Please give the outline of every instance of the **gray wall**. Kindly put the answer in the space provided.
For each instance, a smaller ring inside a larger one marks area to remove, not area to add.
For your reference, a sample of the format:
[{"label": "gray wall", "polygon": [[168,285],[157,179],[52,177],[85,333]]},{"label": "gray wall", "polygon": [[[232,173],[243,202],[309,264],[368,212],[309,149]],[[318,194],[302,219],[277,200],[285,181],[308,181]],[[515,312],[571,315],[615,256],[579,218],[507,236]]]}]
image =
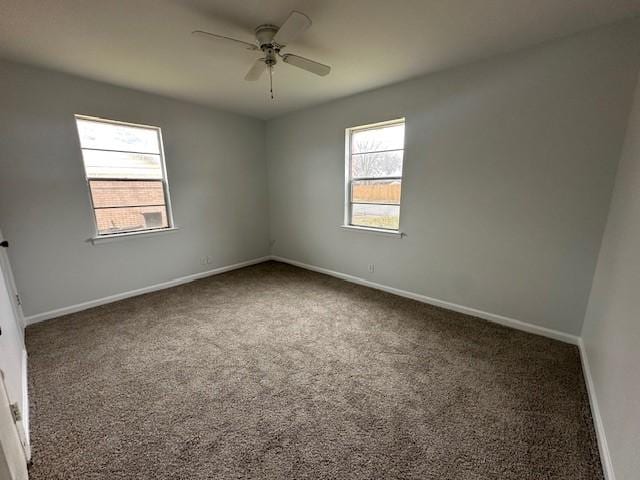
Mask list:
[{"label": "gray wall", "polygon": [[[627,22],[547,43],[536,47],[358,95],[268,121],[267,135],[272,253],[427,296],[573,334],[580,332],[605,221],[638,65],[639,34],[638,22]],[[344,128],[406,116],[406,146],[401,227],[408,237],[399,239],[342,229],[344,188]],[[366,270],[369,263],[375,263],[375,274]]]},{"label": "gray wall", "polygon": [[[264,157],[264,123],[258,120],[58,73],[0,61],[0,226],[11,243],[10,254],[17,285],[23,297],[25,315],[31,315],[147,286],[182,276],[269,254],[266,173]],[[162,127],[171,197],[177,232],[131,238],[95,246],[86,241],[93,233],[92,217],[73,116],[78,113]],[[203,267],[199,258],[210,255],[213,262]]]},{"label": "gray wall", "polygon": [[628,127],[625,147],[617,176],[610,212],[599,258],[582,334],[600,413],[610,452],[616,480],[637,480],[640,466],[640,377],[638,373],[640,365],[640,243],[640,82],[636,91],[634,107]]}]

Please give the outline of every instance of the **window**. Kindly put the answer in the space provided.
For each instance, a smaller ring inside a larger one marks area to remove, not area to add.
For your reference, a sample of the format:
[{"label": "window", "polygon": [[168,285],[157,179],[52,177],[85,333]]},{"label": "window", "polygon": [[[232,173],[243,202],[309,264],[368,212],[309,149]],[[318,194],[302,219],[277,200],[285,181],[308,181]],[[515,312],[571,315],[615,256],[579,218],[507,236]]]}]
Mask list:
[{"label": "window", "polygon": [[172,222],[161,135],[160,129],[152,126],[137,125],[90,117],[75,115],[86,176],[93,210],[97,236],[166,229],[173,227]]},{"label": "window", "polygon": [[347,151],[346,170],[346,188],[345,221],[346,225],[395,231],[399,230],[400,207],[404,150],[404,135],[405,123],[403,119],[347,129],[346,136]]}]

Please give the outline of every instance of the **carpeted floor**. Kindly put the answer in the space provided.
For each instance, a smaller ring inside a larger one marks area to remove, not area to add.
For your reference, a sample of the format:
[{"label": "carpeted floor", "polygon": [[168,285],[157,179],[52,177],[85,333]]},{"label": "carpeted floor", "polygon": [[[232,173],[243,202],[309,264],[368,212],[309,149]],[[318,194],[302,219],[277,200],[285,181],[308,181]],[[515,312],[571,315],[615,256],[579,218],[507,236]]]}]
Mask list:
[{"label": "carpeted floor", "polygon": [[115,303],[28,327],[27,332],[32,410],[33,480],[204,479],[601,479],[600,464],[578,353],[575,347],[275,262],[270,262]]}]

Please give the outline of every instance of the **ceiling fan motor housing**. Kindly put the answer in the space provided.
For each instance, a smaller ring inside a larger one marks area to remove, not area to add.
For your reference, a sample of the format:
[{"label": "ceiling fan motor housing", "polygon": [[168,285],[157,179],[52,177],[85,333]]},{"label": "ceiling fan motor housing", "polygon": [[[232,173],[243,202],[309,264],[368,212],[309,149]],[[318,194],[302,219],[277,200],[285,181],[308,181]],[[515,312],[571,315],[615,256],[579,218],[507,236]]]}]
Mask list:
[{"label": "ceiling fan motor housing", "polygon": [[255,30],[255,35],[261,49],[265,54],[265,58],[264,60],[267,65],[275,65],[278,61],[276,56],[280,49],[280,46],[273,42],[273,39],[278,30],[277,26],[269,24],[259,25]]}]

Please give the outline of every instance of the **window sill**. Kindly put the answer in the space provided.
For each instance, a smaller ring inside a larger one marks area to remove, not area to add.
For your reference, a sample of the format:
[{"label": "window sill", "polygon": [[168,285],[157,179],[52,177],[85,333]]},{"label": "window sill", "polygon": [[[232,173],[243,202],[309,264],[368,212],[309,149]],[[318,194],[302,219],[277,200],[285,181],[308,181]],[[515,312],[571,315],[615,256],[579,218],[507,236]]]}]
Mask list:
[{"label": "window sill", "polygon": [[88,240],[94,245],[113,242],[114,241],[122,240],[136,237],[145,236],[159,235],[165,233],[176,232],[179,228],[177,227],[171,227],[162,229],[134,232],[130,232],[106,235],[102,236],[94,236]]},{"label": "window sill", "polygon": [[363,227],[351,225],[342,225],[339,227],[348,230],[362,232],[366,232],[379,235],[388,236],[399,238],[406,236],[404,232],[392,230],[388,230],[369,227]]}]

